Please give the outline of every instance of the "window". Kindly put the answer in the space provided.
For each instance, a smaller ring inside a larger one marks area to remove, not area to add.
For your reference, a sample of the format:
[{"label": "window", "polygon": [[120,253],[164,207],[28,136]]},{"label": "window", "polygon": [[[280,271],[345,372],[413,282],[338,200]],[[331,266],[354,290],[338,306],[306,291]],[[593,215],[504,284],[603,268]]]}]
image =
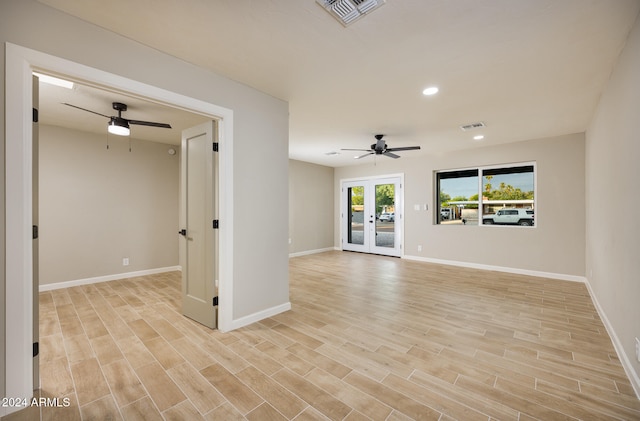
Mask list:
[{"label": "window", "polygon": [[478,223],[479,170],[477,169],[440,172],[436,175],[438,195],[437,200],[438,205],[437,220],[437,224],[464,224],[477,225]]},{"label": "window", "polygon": [[437,212],[435,219],[437,224],[454,225],[490,225],[535,226],[535,163],[521,165],[506,165],[460,170],[436,172]]}]

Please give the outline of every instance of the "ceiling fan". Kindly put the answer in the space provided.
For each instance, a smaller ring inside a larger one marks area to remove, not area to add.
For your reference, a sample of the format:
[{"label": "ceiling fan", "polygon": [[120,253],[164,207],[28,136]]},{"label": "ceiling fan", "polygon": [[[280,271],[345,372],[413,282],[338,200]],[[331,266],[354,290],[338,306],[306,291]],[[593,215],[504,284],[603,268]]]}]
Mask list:
[{"label": "ceiling fan", "polygon": [[170,124],[127,119],[122,117],[122,112],[127,110],[127,105],[119,102],[113,102],[112,105],[113,109],[118,111],[118,116],[110,116],[90,110],[74,105],[67,103],[62,103],[65,105],[85,111],[105,117],[109,119],[108,128],[109,133],[127,137],[130,133],[129,125],[140,125],[163,128],[171,128]]},{"label": "ceiling fan", "polygon": [[354,157],[358,159],[371,155],[382,155],[390,157],[396,159],[401,157],[393,152],[412,150],[419,150],[420,146],[403,147],[393,148],[388,148],[385,141],[383,140],[384,134],[377,134],[374,138],[378,141],[371,145],[370,149],[341,149],[347,151],[362,151],[367,153]]}]

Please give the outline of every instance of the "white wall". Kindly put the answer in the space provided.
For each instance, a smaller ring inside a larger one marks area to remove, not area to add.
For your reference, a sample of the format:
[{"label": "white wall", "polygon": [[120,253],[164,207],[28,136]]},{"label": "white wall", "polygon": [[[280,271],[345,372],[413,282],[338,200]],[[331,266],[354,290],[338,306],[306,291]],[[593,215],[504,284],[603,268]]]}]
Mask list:
[{"label": "white wall", "polygon": [[334,247],[333,229],[334,213],[334,171],[333,167],[327,167],[295,160],[289,160],[289,237],[292,241],[289,245],[289,254],[295,254],[325,250]]},{"label": "white wall", "polygon": [[[284,204],[288,199],[288,107],[287,103],[243,85],[157,51],[45,6],[34,0],[3,0],[0,4],[0,52],[4,55],[7,42],[157,88],[233,111],[233,149],[229,149],[226,156],[221,154],[227,168],[232,168],[233,188],[229,195],[234,213],[227,220],[221,219],[221,231],[225,229],[232,248],[221,252],[233,256],[223,264],[232,266],[233,279],[226,280],[232,306],[231,325],[238,326],[289,306],[288,285],[288,215],[276,206],[264,206],[269,203]],[[12,352],[6,351],[10,341],[6,341],[2,349],[2,361],[16,367],[15,361],[6,361],[6,355],[17,355],[12,347]],[[0,126],[5,127],[7,111],[3,100],[0,106]],[[6,145],[22,139],[5,139],[5,130],[1,130],[1,151]],[[4,371],[7,382],[16,382],[15,376],[11,377]],[[0,96],[5,97],[5,83],[0,85]],[[6,294],[0,309],[4,315],[6,304]],[[5,81],[5,66],[0,71],[0,78]],[[27,372],[29,366],[22,361],[19,366]],[[6,279],[2,278],[0,290],[4,290]],[[0,208],[5,221],[5,203]],[[8,207],[22,205],[7,202]],[[5,274],[4,261],[0,273]],[[17,81],[6,82],[9,87]],[[265,144],[269,144],[269,148],[260,148]],[[13,392],[8,387],[4,393]],[[5,173],[3,165],[0,174]]]},{"label": "white wall", "polygon": [[[168,155],[169,145],[133,139],[131,153],[127,138],[112,137],[107,150],[104,136],[54,126],[40,125],[40,285],[72,281],[138,271],[178,266],[179,151],[177,155]],[[121,260],[129,257],[129,265],[124,267]]]},{"label": "white wall", "polygon": [[[410,152],[404,153],[401,159],[393,160],[378,156],[376,166],[371,159],[368,164],[335,169],[336,196],[335,245],[340,247],[339,186],[341,179],[373,175],[405,173],[404,200],[404,256],[418,259],[447,261],[453,263],[480,266],[484,265],[527,272],[547,273],[568,279],[583,279],[585,266],[584,155],[584,134],[570,135],[460,151],[436,156],[431,155],[412,157]],[[501,226],[435,225],[433,213],[435,209],[434,171],[467,168],[479,166],[517,163],[536,161],[537,194],[536,199],[536,227],[530,228]],[[414,210],[414,205],[419,205],[420,210]],[[426,203],[428,210],[423,210]],[[422,251],[417,251],[420,244]]]},{"label": "white wall", "polygon": [[637,213],[640,208],[640,136],[638,132],[638,118],[640,110],[640,22],[637,21],[602,96],[593,119],[586,133],[586,191],[587,199],[586,230],[587,234],[586,251],[587,278],[602,312],[614,335],[614,343],[624,350],[623,360],[637,392],[640,397],[640,365],[635,356],[634,338],[640,338],[640,233],[640,218]]}]

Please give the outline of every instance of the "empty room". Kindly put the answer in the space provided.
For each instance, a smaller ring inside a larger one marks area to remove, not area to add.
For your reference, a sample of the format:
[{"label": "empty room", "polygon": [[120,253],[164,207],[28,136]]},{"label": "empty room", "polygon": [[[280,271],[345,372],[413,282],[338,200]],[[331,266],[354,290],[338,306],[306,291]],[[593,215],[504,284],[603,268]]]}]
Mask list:
[{"label": "empty room", "polygon": [[[635,131],[640,99],[640,4],[637,0],[467,1],[336,0],[200,2],[8,0],[0,2],[0,39],[3,51],[1,116],[3,199],[0,352],[0,417],[4,420],[87,419],[459,420],[640,419],[640,314],[638,188],[640,148]],[[72,86],[51,86],[49,77]]]}]

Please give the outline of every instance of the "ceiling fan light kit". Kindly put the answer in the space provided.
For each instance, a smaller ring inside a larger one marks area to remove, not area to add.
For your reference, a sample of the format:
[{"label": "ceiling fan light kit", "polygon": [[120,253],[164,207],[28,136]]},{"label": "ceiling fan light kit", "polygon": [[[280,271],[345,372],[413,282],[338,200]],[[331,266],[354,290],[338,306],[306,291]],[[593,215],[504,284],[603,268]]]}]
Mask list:
[{"label": "ceiling fan light kit", "polygon": [[108,132],[115,135],[124,136],[130,136],[130,130],[129,125],[127,121],[121,118],[115,116],[110,118],[108,125]]},{"label": "ceiling fan light kit", "polygon": [[320,5],[335,18],[346,27],[347,26],[363,16],[385,4],[385,0],[315,0]]}]

